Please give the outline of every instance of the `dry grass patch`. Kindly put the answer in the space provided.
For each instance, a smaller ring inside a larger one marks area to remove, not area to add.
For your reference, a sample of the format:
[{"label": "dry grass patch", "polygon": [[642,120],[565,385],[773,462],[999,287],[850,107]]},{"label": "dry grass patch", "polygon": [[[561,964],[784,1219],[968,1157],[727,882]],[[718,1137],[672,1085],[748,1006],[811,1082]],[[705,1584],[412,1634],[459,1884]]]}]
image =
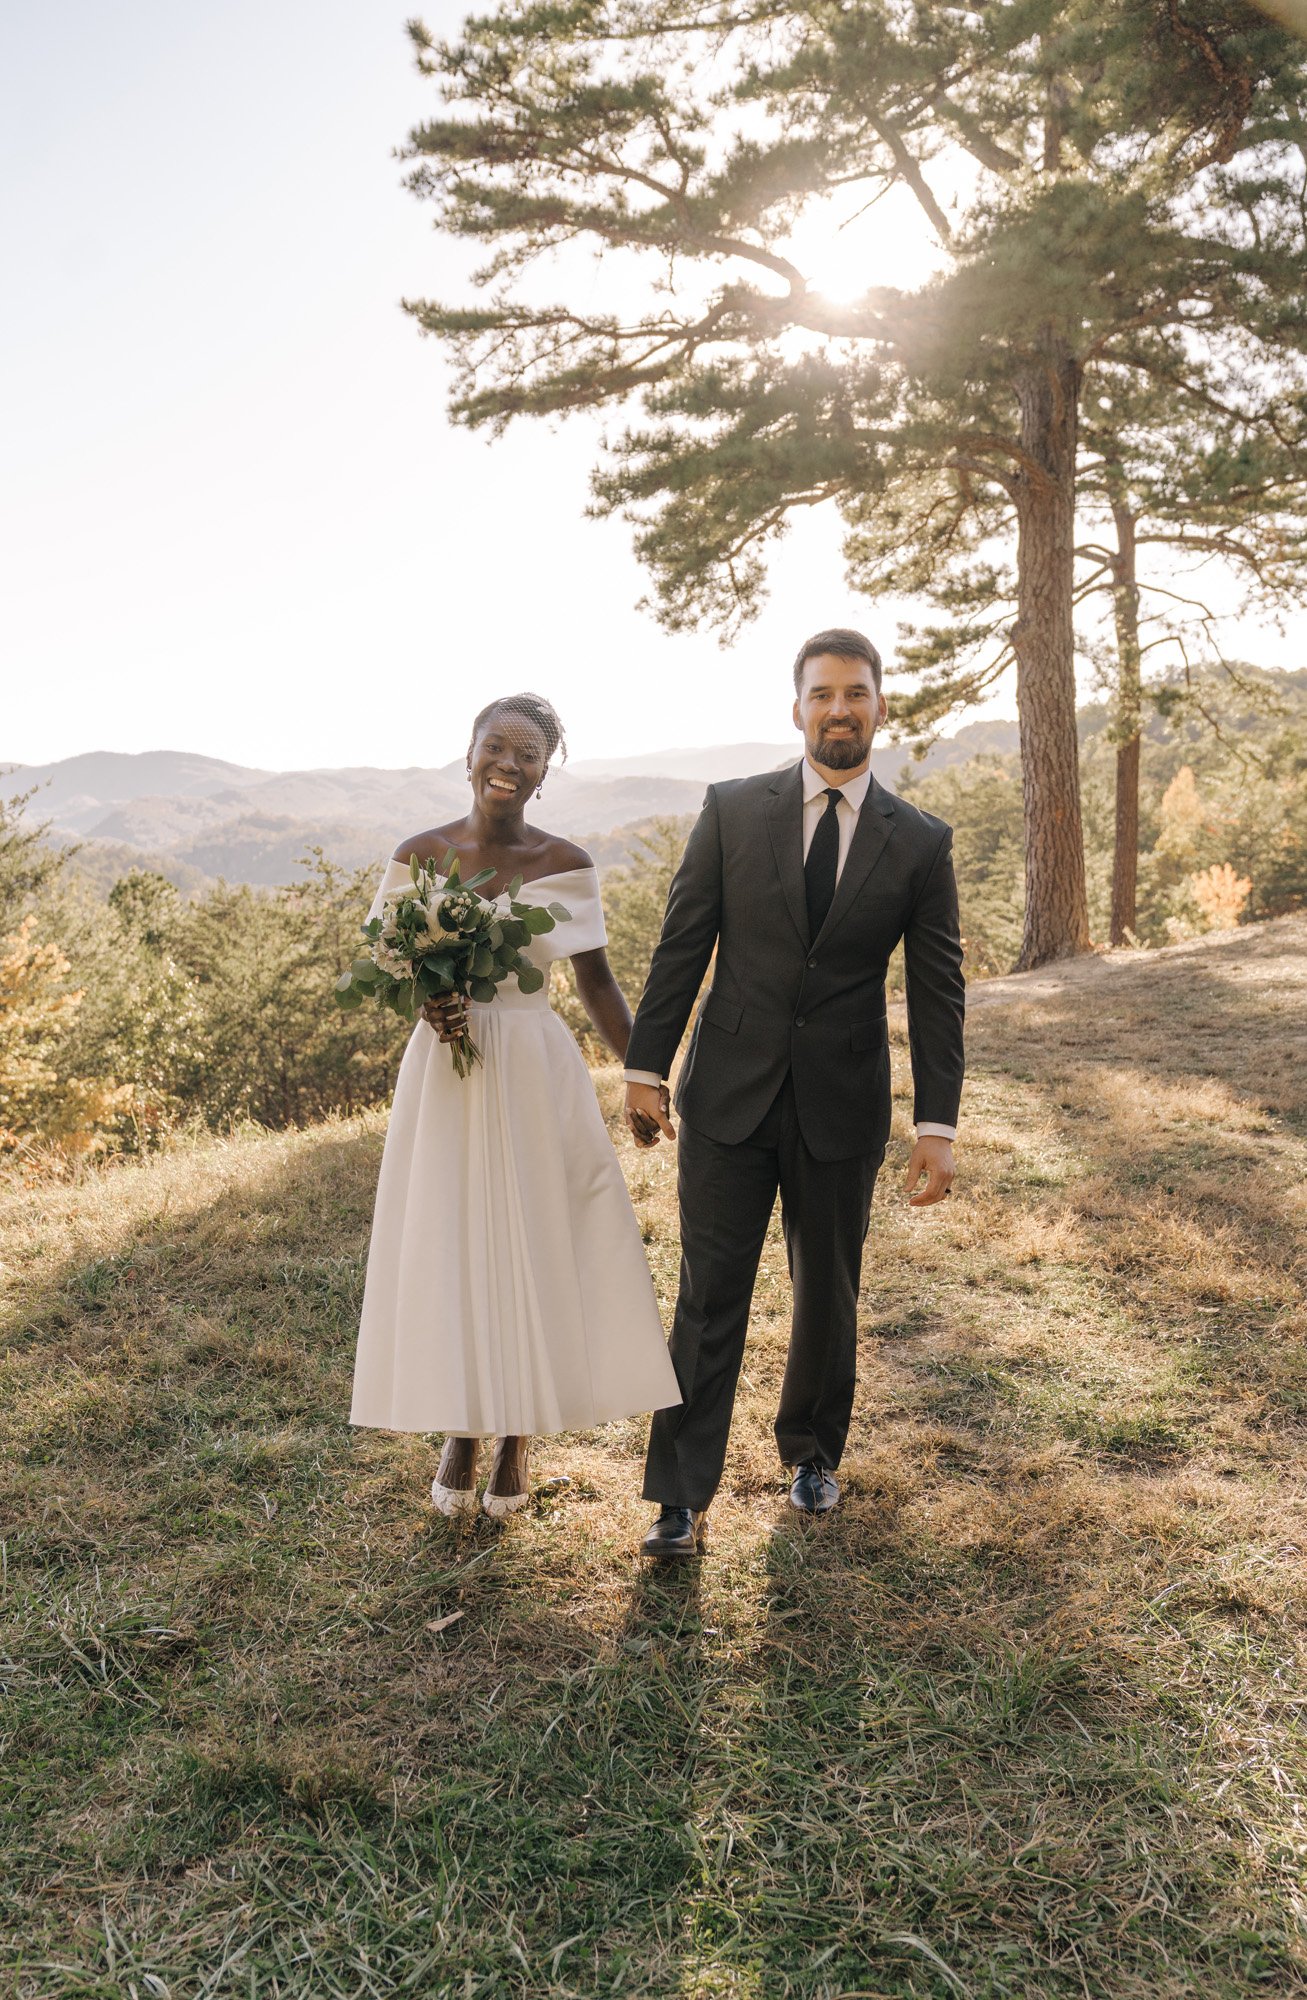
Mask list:
[{"label": "dry grass patch", "polygon": [[[908,1128],[899,1122],[864,1263],[861,1389],[838,1514],[814,1526],[789,1511],[770,1439],[789,1318],[778,1231],[766,1246],[728,1471],[704,1564],[652,1575],[637,1564],[641,1422],[538,1447],[533,1507],[507,1529],[454,1530],[426,1504],[433,1443],[350,1431],[343,1420],[382,1122],[243,1138],[0,1198],[4,1754],[9,1988],[24,2000],[169,1996],[683,1996],[1223,2000],[1307,1989],[1303,1944],[1304,1478],[1303,1191],[1307,1177],[1307,925],[1289,921],[1152,955],[1118,954],[976,990],[959,1193],[943,1211],[909,1215],[896,1189]],[[617,1135],[666,1310],[677,1266],[674,1159],[635,1155]],[[615,1123],[621,1080],[598,1079]]]}]

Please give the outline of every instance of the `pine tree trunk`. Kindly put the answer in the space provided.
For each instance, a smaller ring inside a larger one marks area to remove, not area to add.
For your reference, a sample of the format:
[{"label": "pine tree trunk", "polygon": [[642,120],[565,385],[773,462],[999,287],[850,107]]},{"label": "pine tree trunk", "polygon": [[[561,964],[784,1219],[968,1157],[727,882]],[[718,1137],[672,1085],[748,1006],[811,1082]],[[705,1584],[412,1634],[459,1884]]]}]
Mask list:
[{"label": "pine tree trunk", "polygon": [[1079,366],[1059,336],[1049,330],[1037,355],[1017,382],[1025,463],[1018,474],[1015,491],[1018,528],[1018,618],[1012,634],[1016,663],[1026,851],[1026,891],[1023,942],[1016,969],[1024,970],[1090,949],[1081,818],[1073,638],[1075,464]]},{"label": "pine tree trunk", "polygon": [[1115,726],[1116,755],[1115,830],[1110,933],[1111,944],[1121,946],[1136,929],[1139,822],[1139,778],[1142,693],[1135,519],[1124,497],[1113,497],[1113,512],[1117,534],[1117,551],[1113,566],[1113,590],[1118,666]]}]

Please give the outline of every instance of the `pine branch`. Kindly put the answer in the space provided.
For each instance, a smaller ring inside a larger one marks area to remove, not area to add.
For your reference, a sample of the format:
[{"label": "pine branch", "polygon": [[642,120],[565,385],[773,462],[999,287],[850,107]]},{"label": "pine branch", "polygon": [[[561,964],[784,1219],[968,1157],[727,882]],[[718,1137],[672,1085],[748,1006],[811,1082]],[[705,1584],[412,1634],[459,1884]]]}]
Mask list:
[{"label": "pine branch", "polygon": [[965,150],[981,165],[1004,178],[1024,171],[1025,161],[985,132],[979,121],[943,92],[934,101],[934,108],[948,121]]},{"label": "pine branch", "polygon": [[910,189],[944,245],[951,245],[954,239],[953,230],[925,180],[922,170],[901,136],[887,119],[874,121],[873,128],[888,148],[904,184]]}]

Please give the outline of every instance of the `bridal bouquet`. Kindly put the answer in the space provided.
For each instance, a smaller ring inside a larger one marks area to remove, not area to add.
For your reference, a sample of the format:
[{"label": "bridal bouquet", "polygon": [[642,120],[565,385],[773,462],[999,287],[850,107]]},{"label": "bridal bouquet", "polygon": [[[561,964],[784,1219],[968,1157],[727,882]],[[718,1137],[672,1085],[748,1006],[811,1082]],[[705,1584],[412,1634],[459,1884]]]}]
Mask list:
[{"label": "bridal bouquet", "polygon": [[[539,906],[520,902],[521,877],[515,878],[502,897],[489,901],[477,891],[496,871],[486,868],[463,882],[456,852],[451,848],[438,872],[433,861],[410,860],[412,888],[387,894],[380,915],[362,927],[368,948],[336,982],[335,993],[339,1006],[352,1010],[371,997],[413,1022],[427,1000],[456,995],[483,1003],[494,1000],[498,985],[512,974],[525,994],[543,987],[546,976],[522,951],[532,937],[552,930],[557,922],[570,920],[571,912],[559,903]],[[449,1044],[456,1073],[465,1078],[482,1058],[467,1028]]]}]

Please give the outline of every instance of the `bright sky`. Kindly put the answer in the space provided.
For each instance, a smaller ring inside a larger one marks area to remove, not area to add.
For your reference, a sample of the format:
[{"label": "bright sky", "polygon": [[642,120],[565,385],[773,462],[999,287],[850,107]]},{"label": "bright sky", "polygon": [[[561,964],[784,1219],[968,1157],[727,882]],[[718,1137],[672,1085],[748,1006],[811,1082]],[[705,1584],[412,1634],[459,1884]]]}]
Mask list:
[{"label": "bright sky", "polygon": [[[431,231],[428,213],[403,190],[391,150],[434,105],[433,89],[412,70],[401,10],[366,0],[133,1],[120,9],[76,1],[9,11],[0,85],[0,256],[7,279],[0,352],[3,439],[0,759],[39,763],[91,749],[189,749],[265,767],[436,764],[460,752],[470,716],[489,694],[526,684],[556,700],[577,756],[622,755],[656,747],[784,737],[789,660],[807,632],[833,622],[863,625],[892,657],[894,613],[847,593],[831,520],[802,521],[774,565],[771,607],[728,653],[709,635],[671,639],[634,607],[645,585],[623,526],[583,520],[597,424],[523,425],[500,442],[454,430],[445,419],[443,358],[397,307],[400,296],[456,292],[464,260]],[[922,222],[879,209],[880,282],[914,284],[931,256]],[[830,269],[848,268],[844,239],[833,239]],[[450,29],[454,10],[431,8],[429,26]]]}]

